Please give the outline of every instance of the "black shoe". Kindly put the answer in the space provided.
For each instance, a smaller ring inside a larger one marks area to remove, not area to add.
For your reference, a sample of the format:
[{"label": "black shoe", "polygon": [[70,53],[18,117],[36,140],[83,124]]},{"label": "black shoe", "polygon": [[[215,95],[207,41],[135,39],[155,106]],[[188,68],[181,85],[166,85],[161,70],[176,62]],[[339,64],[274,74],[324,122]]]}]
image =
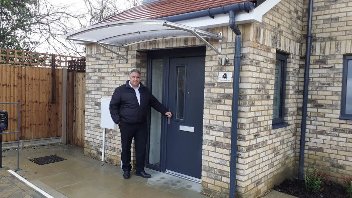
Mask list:
[{"label": "black shoe", "polygon": [[151,175],[147,173],[144,171],[139,171],[141,172],[136,172],[136,175],[144,178],[151,178]]},{"label": "black shoe", "polygon": [[124,179],[129,179],[131,175],[130,176],[130,171],[124,171],[123,176]]}]

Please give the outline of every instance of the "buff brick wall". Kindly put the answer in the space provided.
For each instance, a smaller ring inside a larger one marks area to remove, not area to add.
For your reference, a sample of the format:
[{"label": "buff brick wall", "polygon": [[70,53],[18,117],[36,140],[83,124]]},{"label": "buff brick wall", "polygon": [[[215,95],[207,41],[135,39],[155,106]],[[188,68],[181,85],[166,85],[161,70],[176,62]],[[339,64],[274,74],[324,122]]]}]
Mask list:
[{"label": "buff brick wall", "polygon": [[[244,197],[257,197],[286,178],[295,173],[295,149],[298,108],[301,96],[298,85],[300,75],[299,71],[302,39],[302,16],[303,6],[302,2],[294,2],[287,0],[283,0],[264,17],[263,23],[257,23],[241,26],[243,46],[242,54],[240,86],[238,155],[237,170],[237,192]],[[232,87],[231,83],[216,83],[216,71],[222,70],[233,71],[233,65],[227,68],[217,67],[207,61],[206,66],[205,102],[204,117],[204,129],[203,160],[203,169],[202,180],[205,194],[215,197],[227,197],[229,192],[229,175],[231,115],[231,109]],[[271,125],[273,108],[274,78],[275,62],[277,49],[289,54],[287,69],[285,116],[288,126],[283,128],[272,130]],[[234,35],[228,34],[227,43],[224,43],[233,63],[233,42]],[[210,56],[206,58],[213,60]]]},{"label": "buff brick wall", "polygon": [[[298,84],[301,75],[299,68],[302,63],[301,59],[302,47],[302,21],[303,3],[287,0],[283,0],[265,16],[262,23],[257,23],[240,26],[243,45],[241,67],[238,134],[237,192],[244,197],[256,197],[261,195],[284,179],[294,174],[296,169],[296,145],[297,139],[296,135],[299,119],[297,111],[301,101],[301,94]],[[213,197],[229,197],[229,188],[231,121],[232,83],[217,83],[217,71],[233,71],[233,65],[225,67],[214,65],[215,56],[208,55],[206,61],[205,96],[203,148],[203,171],[202,176],[203,192]],[[289,54],[287,73],[285,111],[285,120],[289,126],[279,129],[272,129],[271,125],[272,121],[276,53],[277,49]],[[234,36],[227,27],[224,32],[228,32],[227,42],[222,44],[231,59],[229,62],[233,63]]]},{"label": "buff brick wall", "polygon": [[[130,51],[127,53],[125,49],[114,48],[122,54],[127,54],[129,59],[128,63],[109,51],[99,46],[93,45],[88,45],[87,50],[86,86],[86,99],[85,108],[86,112],[85,116],[85,146],[84,150],[85,154],[97,159],[101,159],[101,152],[103,137],[102,138],[103,130],[100,126],[100,112],[101,114],[100,105],[101,105],[100,101],[102,97],[110,97],[116,87],[124,83],[128,78],[129,70],[137,66],[141,71],[145,71],[145,64],[136,61],[144,58],[137,59],[137,57],[143,57],[143,54],[134,51]],[[120,133],[116,130],[107,129],[106,132],[105,159],[106,161],[116,165],[120,163],[120,154],[121,150],[120,143]]]},{"label": "buff brick wall", "polygon": [[306,145],[305,156],[305,168],[316,168],[321,171],[331,179],[340,182],[347,178],[352,179],[352,120],[339,120],[342,94],[343,55],[348,54],[352,54],[352,2],[349,0],[331,1],[327,0],[314,0],[313,23],[313,37],[310,76],[309,92]]},{"label": "buff brick wall", "polygon": [[[303,76],[300,72],[302,49],[302,38],[303,12],[305,8],[302,1],[281,0],[280,3],[265,15],[262,23],[256,23],[252,25],[252,35],[244,41],[245,49],[250,53],[246,53],[242,69],[248,76],[244,85],[243,95],[248,101],[244,106],[243,111],[250,111],[247,122],[240,125],[245,129],[242,134],[242,138],[239,142],[239,150],[244,153],[240,156],[239,163],[243,167],[239,174],[243,179],[238,183],[240,192],[246,197],[256,197],[264,193],[280,182],[296,173],[296,148],[298,119],[298,110],[301,104],[301,96],[299,86],[300,76]],[[285,121],[289,126],[277,129],[272,129],[273,102],[275,71],[276,54],[278,50],[289,54],[288,59],[286,73]],[[251,66],[252,61],[256,67]]]},{"label": "buff brick wall", "polygon": [[[295,160],[294,162],[297,119],[297,108],[299,104],[299,92],[297,83],[298,81],[301,50],[302,23],[300,21],[302,18],[302,3],[283,0],[264,17],[262,24],[253,24],[252,37],[244,41],[244,45],[248,44],[249,51],[248,55],[249,63],[252,61],[259,67],[255,70],[248,68],[248,72],[252,74],[247,80],[252,83],[253,90],[246,89],[249,95],[249,101],[246,108],[253,112],[252,119],[243,128],[247,130],[243,135],[243,145],[242,150],[248,153],[244,158],[244,168],[243,172],[248,174],[243,177],[244,184],[249,184],[243,186],[239,183],[239,189],[243,190],[245,197],[255,197],[263,193],[294,173],[295,167]],[[278,129],[271,129],[273,105],[274,81],[275,77],[274,72],[276,55],[277,49],[289,54],[286,75],[285,120],[289,126]],[[246,62],[243,67],[245,68]]]}]

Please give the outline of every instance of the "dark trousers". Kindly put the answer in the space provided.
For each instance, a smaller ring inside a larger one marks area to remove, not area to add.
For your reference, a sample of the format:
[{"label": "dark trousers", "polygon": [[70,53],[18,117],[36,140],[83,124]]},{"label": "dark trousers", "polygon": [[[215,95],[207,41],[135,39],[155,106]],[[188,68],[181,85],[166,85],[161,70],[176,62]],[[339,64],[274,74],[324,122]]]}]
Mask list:
[{"label": "dark trousers", "polygon": [[122,154],[121,152],[122,168],[125,171],[131,171],[131,148],[132,140],[133,138],[135,143],[136,163],[136,172],[144,171],[145,161],[146,150],[147,134],[147,124],[146,122],[144,123],[136,123],[132,124],[128,123],[120,123],[119,126],[121,134]]}]

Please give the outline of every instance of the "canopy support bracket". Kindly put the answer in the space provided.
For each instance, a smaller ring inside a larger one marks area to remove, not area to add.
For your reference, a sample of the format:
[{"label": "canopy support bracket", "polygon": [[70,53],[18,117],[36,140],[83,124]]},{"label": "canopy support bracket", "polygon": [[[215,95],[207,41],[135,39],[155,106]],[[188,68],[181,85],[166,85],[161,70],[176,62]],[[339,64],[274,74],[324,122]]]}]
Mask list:
[{"label": "canopy support bracket", "polygon": [[111,49],[105,45],[101,43],[97,42],[98,45],[112,53],[125,60],[126,62],[127,63],[128,63],[128,59],[127,56],[128,51],[126,49],[126,55],[123,55]]},{"label": "canopy support bracket", "polygon": [[203,42],[210,48],[215,51],[218,55],[222,55],[222,54],[219,49],[216,48],[205,39],[202,35],[207,36],[207,37],[219,40],[222,40],[222,35],[220,34],[216,34],[201,30],[193,28],[179,24],[174,23],[165,21],[163,24],[163,26],[169,27],[180,30],[186,31],[192,33],[192,34]]},{"label": "canopy support bracket", "polygon": [[204,38],[197,33],[196,32],[192,32],[196,37],[202,41],[209,47],[217,53],[218,55],[222,55],[219,49],[217,49]]}]

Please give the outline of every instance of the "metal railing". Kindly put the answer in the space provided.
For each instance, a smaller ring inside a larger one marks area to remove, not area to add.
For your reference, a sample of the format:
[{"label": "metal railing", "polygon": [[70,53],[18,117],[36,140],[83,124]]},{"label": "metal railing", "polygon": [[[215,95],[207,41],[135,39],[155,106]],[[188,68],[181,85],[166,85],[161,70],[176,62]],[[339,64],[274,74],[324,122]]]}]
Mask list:
[{"label": "metal railing", "polygon": [[0,102],[0,105],[15,105],[17,112],[17,127],[15,131],[8,131],[0,129],[0,168],[2,168],[2,136],[5,134],[14,134],[16,135],[17,147],[17,167],[16,171],[20,170],[19,169],[19,157],[20,139],[20,134],[21,116],[21,109],[20,102]]}]

